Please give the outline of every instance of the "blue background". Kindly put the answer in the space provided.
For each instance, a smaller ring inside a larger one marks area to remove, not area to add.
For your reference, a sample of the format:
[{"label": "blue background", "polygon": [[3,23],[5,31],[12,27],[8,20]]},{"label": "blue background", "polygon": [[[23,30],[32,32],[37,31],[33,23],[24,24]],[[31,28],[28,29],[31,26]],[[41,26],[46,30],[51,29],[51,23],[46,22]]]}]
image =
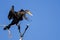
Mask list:
[{"label": "blue background", "polygon": [[[32,13],[33,14],[33,17],[31,17],[32,21],[31,24],[28,30],[27,30],[27,32],[25,33],[25,35],[24,35],[24,40],[60,40],[60,0],[0,0],[0,25],[8,25],[11,21],[8,20],[7,16],[8,16],[8,13],[12,5],[14,5],[15,6],[15,11],[19,11],[20,9],[27,9],[30,10]],[[12,33],[12,38],[9,38],[9,36],[8,36],[8,31],[7,30],[5,31],[3,30],[4,26],[0,26],[0,40],[19,40],[19,33],[17,29],[17,26],[15,24],[14,27],[11,27],[10,29]],[[29,22],[28,21],[21,22],[21,28],[23,32],[24,28],[27,27],[25,26],[26,23],[27,22],[29,23],[30,21]],[[25,22],[25,23],[24,22]]]}]

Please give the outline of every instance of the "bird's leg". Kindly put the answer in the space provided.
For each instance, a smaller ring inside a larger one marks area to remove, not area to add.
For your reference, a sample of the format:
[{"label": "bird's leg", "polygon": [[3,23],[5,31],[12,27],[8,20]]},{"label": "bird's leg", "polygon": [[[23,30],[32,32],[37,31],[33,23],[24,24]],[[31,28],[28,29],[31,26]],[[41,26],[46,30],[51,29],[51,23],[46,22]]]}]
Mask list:
[{"label": "bird's leg", "polygon": [[21,28],[19,24],[17,24],[19,33],[20,33],[20,39],[18,40],[23,40],[22,33],[21,32]]},{"label": "bird's leg", "polygon": [[23,35],[20,31],[20,39],[18,40],[23,40],[23,37],[25,33],[29,26],[28,24],[23,33]]},{"label": "bird's leg", "polygon": [[17,24],[19,33],[20,33],[20,26],[21,25]]},{"label": "bird's leg", "polygon": [[20,31],[20,39],[18,40],[23,40],[22,33]]},{"label": "bird's leg", "polygon": [[22,33],[21,32],[21,28],[19,24],[18,25],[18,30],[20,34],[20,39],[18,40],[23,40]]},{"label": "bird's leg", "polygon": [[20,36],[23,37],[25,33],[29,26],[28,24],[24,31],[22,35]]}]

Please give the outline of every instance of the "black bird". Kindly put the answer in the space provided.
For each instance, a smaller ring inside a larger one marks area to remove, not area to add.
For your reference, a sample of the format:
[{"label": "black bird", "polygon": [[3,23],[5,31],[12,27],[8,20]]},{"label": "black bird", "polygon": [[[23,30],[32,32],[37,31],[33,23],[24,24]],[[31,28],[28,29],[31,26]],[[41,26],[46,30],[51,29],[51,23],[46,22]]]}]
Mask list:
[{"label": "black bird", "polygon": [[20,31],[20,25],[18,24],[20,20],[21,22],[23,20],[23,16],[27,21],[28,19],[26,16],[26,14],[30,14],[28,15],[32,16],[32,13],[28,10],[24,10],[22,9],[19,11],[18,12],[14,11],[14,4],[9,12],[8,17],[9,20],[13,19],[11,23],[3,28],[5,29],[3,30],[9,30],[12,25],[16,24],[18,27],[19,33]]}]

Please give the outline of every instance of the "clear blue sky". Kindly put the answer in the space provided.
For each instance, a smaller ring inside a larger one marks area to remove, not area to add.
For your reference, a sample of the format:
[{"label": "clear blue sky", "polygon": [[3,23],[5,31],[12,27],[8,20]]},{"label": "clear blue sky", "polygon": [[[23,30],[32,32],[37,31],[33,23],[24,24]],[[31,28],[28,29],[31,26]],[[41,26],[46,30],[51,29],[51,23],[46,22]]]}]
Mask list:
[{"label": "clear blue sky", "polygon": [[[8,13],[12,5],[16,6],[15,7],[15,11],[19,11],[21,9],[28,9],[32,12],[33,16],[31,19],[32,19],[32,22],[29,28],[25,34],[24,36],[24,40],[60,40],[60,0],[0,0],[0,25],[7,25],[12,21],[9,21],[7,17],[8,15]],[[0,28],[0,40],[19,40],[19,31],[18,33],[17,27],[15,24],[13,28],[12,26],[10,29],[12,33],[12,38],[9,38],[8,36],[8,32],[3,30],[3,26],[1,27]],[[25,27],[25,26],[24,22],[21,23],[22,29],[23,31]],[[28,21],[27,20],[27,22],[28,22]],[[23,28],[23,26],[24,26],[24,27]]]}]

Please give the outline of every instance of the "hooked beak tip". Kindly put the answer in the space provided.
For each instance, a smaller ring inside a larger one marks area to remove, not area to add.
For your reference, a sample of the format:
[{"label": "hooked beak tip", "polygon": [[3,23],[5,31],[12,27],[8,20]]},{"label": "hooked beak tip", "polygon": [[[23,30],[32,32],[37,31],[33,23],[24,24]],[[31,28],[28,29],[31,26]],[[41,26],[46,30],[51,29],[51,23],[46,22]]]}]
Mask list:
[{"label": "hooked beak tip", "polygon": [[31,16],[33,16],[31,12],[29,12],[27,13]]}]

